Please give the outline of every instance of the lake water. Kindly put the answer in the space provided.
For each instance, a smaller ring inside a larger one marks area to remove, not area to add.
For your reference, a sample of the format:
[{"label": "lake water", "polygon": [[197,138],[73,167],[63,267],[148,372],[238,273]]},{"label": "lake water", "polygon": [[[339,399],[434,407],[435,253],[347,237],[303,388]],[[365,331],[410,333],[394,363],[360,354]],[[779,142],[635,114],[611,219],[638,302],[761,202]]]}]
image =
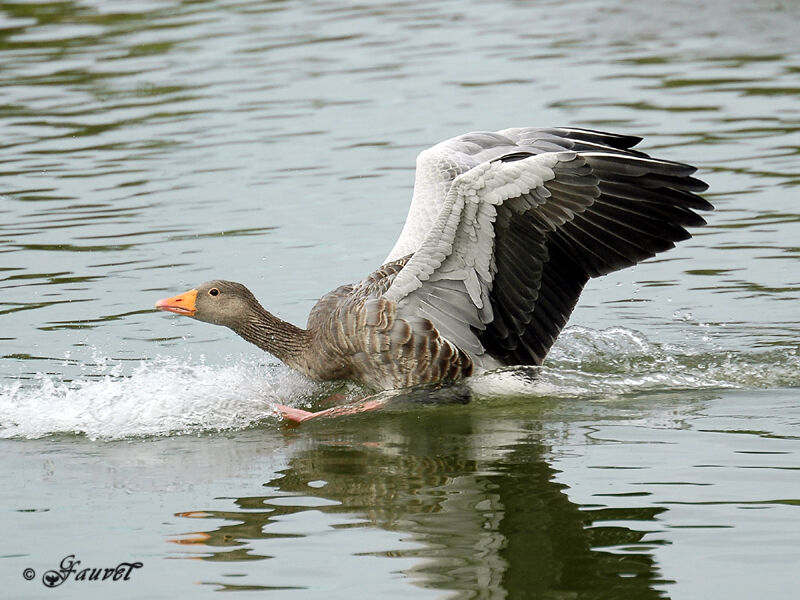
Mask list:
[{"label": "lake water", "polygon": [[[86,1],[0,3],[0,528],[0,595],[10,598],[207,597],[220,590],[274,598],[794,598],[800,581],[800,46],[800,4],[775,0],[650,3],[619,0],[560,2],[299,2],[120,2]],[[275,313],[300,325],[320,294],[368,274],[390,250],[406,216],[417,151],[464,131],[527,125],[572,125],[644,135],[644,150],[697,165],[717,209],[693,239],[657,259],[589,283],[568,327],[535,380],[521,371],[477,380],[478,398],[467,406],[398,406],[384,412],[285,428],[273,414],[276,402],[306,407],[325,392],[222,328],[155,312],[152,302],[218,276],[243,282]],[[91,569],[140,562],[127,581],[66,581],[53,591],[41,579],[70,555]]]}]

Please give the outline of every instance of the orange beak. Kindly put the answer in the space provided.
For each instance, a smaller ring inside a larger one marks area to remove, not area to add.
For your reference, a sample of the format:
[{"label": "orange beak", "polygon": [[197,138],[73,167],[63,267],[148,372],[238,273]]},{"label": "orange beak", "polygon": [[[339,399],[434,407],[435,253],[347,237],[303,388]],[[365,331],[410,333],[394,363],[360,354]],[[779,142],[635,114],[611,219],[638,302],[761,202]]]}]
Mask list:
[{"label": "orange beak", "polygon": [[194,316],[196,311],[195,305],[197,294],[197,290],[193,289],[181,294],[173,297],[160,300],[155,303],[155,307],[158,309],[188,316]]}]

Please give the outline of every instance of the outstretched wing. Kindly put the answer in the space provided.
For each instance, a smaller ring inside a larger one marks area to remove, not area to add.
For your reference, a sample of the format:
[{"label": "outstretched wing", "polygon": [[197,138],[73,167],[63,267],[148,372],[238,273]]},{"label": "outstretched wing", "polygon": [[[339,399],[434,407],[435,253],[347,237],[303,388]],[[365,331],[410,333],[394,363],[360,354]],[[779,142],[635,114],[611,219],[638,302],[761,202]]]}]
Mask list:
[{"label": "outstretched wing", "polygon": [[398,313],[416,314],[430,318],[442,335],[472,355],[478,364],[540,364],[570,315],[587,279],[629,266],[674,246],[674,242],[690,237],[685,227],[705,224],[693,210],[713,207],[694,193],[706,189],[705,183],[691,177],[694,167],[655,159],[619,148],[614,150],[563,151],[536,153],[522,149],[481,164],[454,177],[435,220],[412,257],[384,295],[398,303]]},{"label": "outstretched wing", "polygon": [[414,252],[419,248],[426,234],[434,224],[454,179],[458,176],[483,163],[520,151],[536,154],[566,150],[585,151],[623,152],[637,156],[647,156],[629,149],[642,138],[575,128],[528,128],[509,128],[496,132],[470,132],[442,142],[420,153],[416,162],[416,176],[412,200],[407,218],[400,236],[384,263],[390,262]]}]

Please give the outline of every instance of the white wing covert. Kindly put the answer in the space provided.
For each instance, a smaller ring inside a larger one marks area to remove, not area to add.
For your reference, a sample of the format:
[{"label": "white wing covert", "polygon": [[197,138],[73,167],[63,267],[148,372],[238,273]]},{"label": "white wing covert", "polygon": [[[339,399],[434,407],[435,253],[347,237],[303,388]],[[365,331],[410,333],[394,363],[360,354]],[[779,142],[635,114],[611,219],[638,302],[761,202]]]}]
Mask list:
[{"label": "white wing covert", "polygon": [[440,144],[420,155],[417,166],[451,165],[437,177],[418,173],[409,219],[417,221],[412,229],[407,222],[397,246],[413,255],[383,296],[397,303],[399,315],[428,317],[443,336],[471,355],[479,367],[489,368],[506,364],[540,364],[568,319],[587,280],[623,268],[675,246],[674,242],[691,237],[685,228],[706,223],[694,210],[709,210],[714,207],[695,194],[708,186],[691,176],[695,169],[689,165],[656,159],[631,148],[640,138],[576,129],[547,129],[521,128],[492,133],[468,134]]},{"label": "white wing covert", "polygon": [[384,297],[397,302],[399,311],[422,316],[432,320],[443,336],[475,357],[483,356],[484,348],[475,332],[484,329],[494,318],[490,296],[496,270],[494,258],[495,240],[494,226],[498,206],[511,199],[517,212],[522,212],[545,201],[547,193],[542,184],[556,177],[552,167],[560,161],[574,160],[575,153],[563,152],[528,156],[511,161],[503,159],[484,163],[454,178],[435,223],[428,232],[418,250],[394,280]]},{"label": "white wing covert", "polygon": [[435,223],[452,183],[456,177],[483,163],[520,151],[535,154],[567,150],[621,152],[634,156],[647,156],[629,149],[642,139],[637,137],[575,128],[540,128],[527,127],[506,129],[496,132],[471,132],[441,142],[421,152],[417,158],[414,190],[410,207],[403,229],[394,247],[385,260],[384,265],[414,252],[419,248],[426,234]]}]

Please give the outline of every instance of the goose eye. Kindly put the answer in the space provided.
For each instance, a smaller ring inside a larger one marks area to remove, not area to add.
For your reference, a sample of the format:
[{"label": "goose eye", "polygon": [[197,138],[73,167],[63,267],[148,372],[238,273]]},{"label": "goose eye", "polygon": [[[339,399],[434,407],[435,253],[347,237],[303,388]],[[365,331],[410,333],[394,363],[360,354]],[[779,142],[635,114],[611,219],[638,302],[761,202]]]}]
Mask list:
[{"label": "goose eye", "polygon": [[208,293],[212,296],[218,296],[220,292],[219,291],[217,288],[211,288]]}]

